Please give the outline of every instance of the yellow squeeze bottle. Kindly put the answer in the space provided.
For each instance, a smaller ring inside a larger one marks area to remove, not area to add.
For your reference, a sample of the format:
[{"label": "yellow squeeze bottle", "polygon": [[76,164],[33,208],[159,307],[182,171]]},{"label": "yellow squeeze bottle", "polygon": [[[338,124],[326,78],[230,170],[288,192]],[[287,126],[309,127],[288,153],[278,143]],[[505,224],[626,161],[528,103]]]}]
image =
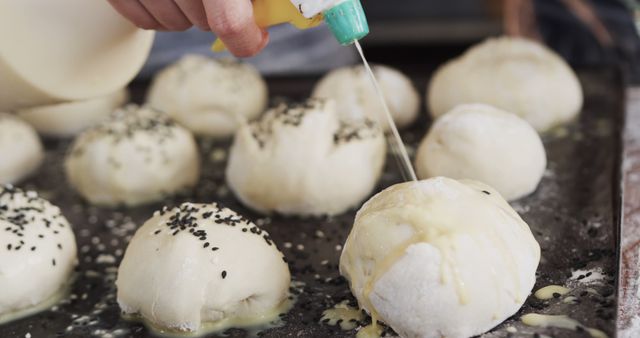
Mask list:
[{"label": "yellow squeeze bottle", "polygon": [[[264,28],[284,23],[288,23],[299,29],[306,29],[314,27],[325,21],[336,38],[342,44],[350,44],[360,39],[368,34],[369,30],[365,15],[359,0],[334,0],[331,7],[309,18],[305,17],[302,5],[295,6],[292,0],[252,0],[254,19],[258,26]],[[225,46],[221,40],[217,39],[212,48],[214,52],[220,52],[225,50]]]},{"label": "yellow squeeze bottle", "polygon": [[[253,0],[253,12],[255,21],[258,26],[264,28],[284,23],[288,23],[299,29],[308,29],[319,25],[322,21],[322,14],[319,14],[309,19],[305,18],[291,2],[290,0]],[[220,52],[225,50],[224,43],[218,38],[212,46],[213,52]]]}]

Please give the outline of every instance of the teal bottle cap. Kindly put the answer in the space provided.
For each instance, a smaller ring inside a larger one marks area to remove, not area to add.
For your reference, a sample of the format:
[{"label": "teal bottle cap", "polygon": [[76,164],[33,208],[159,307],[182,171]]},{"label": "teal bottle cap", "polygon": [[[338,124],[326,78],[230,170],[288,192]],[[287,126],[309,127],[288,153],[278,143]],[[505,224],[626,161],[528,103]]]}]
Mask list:
[{"label": "teal bottle cap", "polygon": [[368,23],[361,4],[359,0],[346,0],[323,12],[324,20],[340,44],[347,45],[366,36],[369,32]]}]

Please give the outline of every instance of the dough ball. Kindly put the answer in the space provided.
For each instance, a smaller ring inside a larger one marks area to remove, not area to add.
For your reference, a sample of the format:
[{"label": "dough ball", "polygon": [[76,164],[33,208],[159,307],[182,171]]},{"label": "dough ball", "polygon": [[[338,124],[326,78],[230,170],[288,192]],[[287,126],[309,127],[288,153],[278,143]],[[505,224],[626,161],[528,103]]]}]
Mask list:
[{"label": "dough ball", "polygon": [[528,226],[498,193],[487,185],[473,181],[458,181],[447,178],[439,177],[421,181],[396,184],[375,195],[358,211],[352,230],[347,239],[340,260],[340,272],[349,280],[351,289],[361,307],[389,325],[403,337],[440,338],[472,337],[486,332],[515,313],[523,304],[535,283],[535,273],[540,257],[540,249]]},{"label": "dough ball", "polygon": [[35,130],[28,124],[12,115],[4,113],[0,113],[0,184],[13,183],[17,183],[34,172],[41,164],[44,158],[44,153],[42,144]]},{"label": "dough ball", "polygon": [[166,196],[191,187],[197,183],[199,176],[199,156],[196,143],[190,132],[174,122],[165,114],[147,107],[129,106],[117,111],[109,120],[82,133],[74,142],[65,160],[66,175],[72,186],[85,198],[93,204],[111,206],[121,204],[133,206],[158,200]]},{"label": "dough ball", "polygon": [[124,104],[128,99],[128,93],[126,89],[122,89],[107,96],[81,101],[76,101],[44,106],[21,110],[17,112],[19,116],[30,124],[41,134],[46,136],[63,138],[75,136],[87,128],[94,126],[108,119],[108,116],[116,109]]},{"label": "dough ball", "polygon": [[198,55],[187,55],[174,64],[159,72],[153,80],[147,98],[148,104],[157,109],[164,111],[177,121],[191,130],[196,134],[217,137],[226,137],[232,135],[242,121],[254,119],[265,110],[268,102],[268,95],[266,83],[256,69],[248,64],[230,60],[218,60]]},{"label": "dough ball", "polygon": [[441,116],[459,104],[470,103],[485,103],[518,115],[526,120],[539,132],[543,132],[575,118],[581,110],[583,99],[582,89],[576,75],[563,59],[547,47],[536,42],[520,38],[501,37],[489,39],[471,48],[461,56],[446,63],[437,70],[431,81],[428,91],[428,104],[431,114],[435,117]]},{"label": "dough ball", "polygon": [[382,171],[386,150],[384,135],[370,119],[357,122],[339,122],[333,101],[311,100],[304,103],[289,105],[283,104],[266,112],[261,119],[249,125],[242,126],[237,133],[230,151],[226,177],[230,188],[243,203],[253,209],[264,213],[277,212],[288,215],[334,215],[356,206],[371,193]]},{"label": "dough ball", "polygon": [[543,175],[546,167],[546,156],[544,147],[538,134],[528,123],[515,115],[484,104],[468,104],[458,106],[436,121],[418,148],[415,165],[418,176],[423,179],[438,176],[444,176],[456,179],[471,179],[483,182],[493,187],[507,200],[514,200],[529,194],[535,190]]},{"label": "dough ball", "polygon": [[184,203],[179,207],[158,211],[138,230],[130,242],[118,271],[117,282],[117,300],[123,313],[139,315],[158,328],[177,331],[198,331],[204,323],[238,319],[259,319],[262,315],[267,322],[275,318],[286,300],[290,283],[290,272],[283,256],[266,232],[233,211],[214,204],[198,204]]},{"label": "dough ball", "polygon": [[[379,123],[387,129],[387,122],[384,111],[370,78],[363,65],[348,67],[344,67],[331,71],[320,80],[313,90],[313,97],[333,99],[337,101],[337,110],[343,120],[356,120],[368,118]],[[379,65],[374,65],[372,69],[378,81],[397,128],[406,127],[416,119],[419,109],[420,101],[419,94],[408,77],[398,70],[387,66]]]},{"label": "dough ball", "polygon": [[24,316],[55,301],[61,297],[76,264],[76,244],[72,229],[58,207],[41,198],[34,191],[23,191],[8,185],[4,186],[0,185],[0,289],[2,293],[0,300],[0,323]]}]

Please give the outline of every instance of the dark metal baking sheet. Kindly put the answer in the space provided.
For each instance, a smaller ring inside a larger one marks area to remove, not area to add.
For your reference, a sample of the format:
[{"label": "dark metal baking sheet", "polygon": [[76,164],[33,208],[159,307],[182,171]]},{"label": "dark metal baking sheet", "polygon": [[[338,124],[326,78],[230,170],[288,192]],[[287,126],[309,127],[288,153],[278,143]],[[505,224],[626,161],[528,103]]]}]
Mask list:
[{"label": "dark metal baking sheet", "polygon": [[[152,337],[143,325],[121,320],[114,293],[115,274],[127,242],[136,229],[157,209],[164,205],[175,205],[183,201],[220,202],[246,216],[266,228],[289,260],[293,279],[305,283],[294,309],[284,316],[284,326],[260,332],[262,337],[353,337],[356,331],[342,331],[335,327],[319,323],[322,311],[346,299],[353,301],[345,280],[339,276],[337,265],[341,247],[349,231],[355,211],[331,218],[314,218],[308,219],[261,216],[240,205],[224,184],[224,159],[229,143],[199,140],[203,160],[201,183],[187,196],[176,197],[153,205],[129,209],[105,209],[89,206],[67,187],[62,168],[63,157],[70,141],[46,141],[47,154],[45,164],[33,178],[20,186],[36,190],[61,208],[74,227],[78,243],[80,263],[77,270],[77,278],[68,297],[53,309],[1,326],[0,338],[41,337]],[[608,70],[586,69],[579,72],[587,103],[579,120],[544,137],[548,160],[548,169],[537,191],[532,195],[512,204],[531,227],[542,248],[542,257],[535,289],[552,284],[568,285],[572,291],[564,297],[541,301],[530,295],[521,311],[486,336],[491,337],[530,337],[534,332],[555,337],[581,337],[586,334],[562,329],[526,327],[517,318],[526,313],[565,314],[587,325],[604,331],[610,336],[614,335],[616,298],[615,291],[617,232],[619,227],[620,135],[623,119],[623,84],[617,72]],[[300,99],[307,95],[316,77],[270,79],[271,95]],[[411,153],[425,133],[430,122],[424,111],[419,120],[402,134]],[[378,190],[401,180],[393,159],[389,158]],[[411,72],[421,93],[426,85],[427,73]],[[146,83],[132,84],[133,99],[140,102]],[[219,336],[242,337],[247,335],[245,330],[232,329]],[[566,296],[576,296],[576,305],[565,302]]]}]

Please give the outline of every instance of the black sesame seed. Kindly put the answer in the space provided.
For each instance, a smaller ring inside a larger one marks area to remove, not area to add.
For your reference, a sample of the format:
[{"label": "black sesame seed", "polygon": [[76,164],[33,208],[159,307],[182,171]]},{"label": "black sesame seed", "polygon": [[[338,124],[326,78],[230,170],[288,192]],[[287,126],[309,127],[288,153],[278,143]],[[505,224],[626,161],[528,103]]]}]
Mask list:
[{"label": "black sesame seed", "polygon": [[223,279],[225,279],[227,275],[227,272],[226,271],[222,271],[221,275]]},{"label": "black sesame seed", "polygon": [[483,193],[487,195],[491,195],[492,194],[488,191],[484,190],[482,190]]},{"label": "black sesame seed", "polygon": [[212,251],[216,251],[219,250],[219,247],[212,247]]},{"label": "black sesame seed", "polygon": [[211,244],[209,242],[205,242],[203,246],[205,248],[206,248]]}]

